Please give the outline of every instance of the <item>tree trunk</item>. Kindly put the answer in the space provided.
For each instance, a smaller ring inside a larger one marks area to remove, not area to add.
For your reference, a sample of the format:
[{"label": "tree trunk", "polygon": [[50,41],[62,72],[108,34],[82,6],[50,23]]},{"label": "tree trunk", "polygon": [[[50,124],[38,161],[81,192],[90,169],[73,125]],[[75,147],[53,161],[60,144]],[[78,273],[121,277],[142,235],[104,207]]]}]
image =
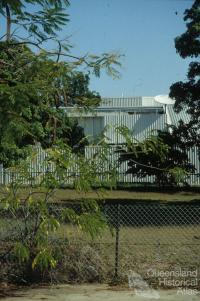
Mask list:
[{"label": "tree trunk", "polygon": [[10,10],[8,5],[7,3],[5,7],[6,9],[6,23],[7,21],[6,25],[7,23],[6,34],[6,41],[9,42],[11,37],[11,19]]}]

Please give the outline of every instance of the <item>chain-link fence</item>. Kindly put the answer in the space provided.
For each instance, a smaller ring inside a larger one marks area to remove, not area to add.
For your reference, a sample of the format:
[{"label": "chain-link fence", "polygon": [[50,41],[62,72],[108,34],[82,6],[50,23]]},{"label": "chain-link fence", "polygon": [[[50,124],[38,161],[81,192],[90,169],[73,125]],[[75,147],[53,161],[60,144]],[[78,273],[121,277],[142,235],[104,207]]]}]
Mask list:
[{"label": "chain-link fence", "polygon": [[[196,273],[197,281],[196,285],[198,287],[200,267],[200,202],[168,202],[168,203],[148,201],[114,201],[110,200],[100,205],[106,217],[109,227],[102,233],[100,237],[93,239],[87,235],[82,233],[79,229],[70,223],[63,223],[57,232],[51,235],[52,243],[58,244],[58,252],[62,249],[62,260],[54,274],[54,280],[71,282],[72,281],[93,281],[108,282],[114,280],[118,280],[123,282],[127,282],[127,276],[130,271],[140,274],[143,279],[156,286],[158,285],[166,287],[170,285],[167,279],[176,279],[181,280],[186,279],[191,276],[191,272]],[[11,224],[9,217],[4,216],[4,226],[1,227],[0,233],[2,242],[9,245],[9,241],[16,235],[17,231],[14,220]],[[74,201],[69,203],[51,205],[51,210],[59,216],[62,208],[73,208],[77,213],[81,210],[79,203]],[[185,271],[184,275],[179,271]]]},{"label": "chain-link fence", "polygon": [[[123,201],[108,201],[101,207],[104,213],[110,226],[109,229],[103,232],[101,238],[90,240],[85,236],[72,232],[70,241],[74,248],[74,250],[79,249],[79,254],[76,259],[75,265],[79,263],[79,276],[82,275],[82,279],[89,279],[95,277],[99,280],[105,281],[118,280],[123,282],[127,280],[127,276],[130,270],[139,274],[150,283],[156,285],[170,286],[166,279],[175,279],[182,280],[183,276],[180,272],[182,270],[186,272],[186,278],[190,276],[190,272],[195,271],[200,272],[200,202],[194,202],[190,203],[182,202],[177,202],[167,203],[147,201],[146,202],[132,201]],[[159,276],[166,271],[167,278]],[[73,205],[76,210],[78,210],[77,205]]]},{"label": "chain-link fence", "polygon": [[[108,205],[109,215],[116,228],[115,276],[120,278],[125,279],[130,270],[140,274],[144,279],[153,284],[167,286],[167,278],[175,278],[181,279],[183,275],[178,271],[182,270],[186,271],[186,277],[189,272],[199,270],[200,264],[200,203],[177,203],[137,202],[131,203],[120,202]],[[163,274],[168,277],[159,277]]]}]

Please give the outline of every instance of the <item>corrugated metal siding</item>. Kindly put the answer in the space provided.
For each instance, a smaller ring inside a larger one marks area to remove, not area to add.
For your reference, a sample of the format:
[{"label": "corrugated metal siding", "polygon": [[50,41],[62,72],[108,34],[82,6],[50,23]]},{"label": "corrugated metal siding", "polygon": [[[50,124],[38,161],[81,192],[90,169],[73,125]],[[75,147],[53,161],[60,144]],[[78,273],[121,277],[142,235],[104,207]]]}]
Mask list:
[{"label": "corrugated metal siding", "polygon": [[191,163],[195,166],[196,170],[194,174],[189,175],[187,182],[191,185],[200,185],[200,162],[199,158],[200,150],[196,147],[192,147],[188,152],[188,156],[190,163]]},{"label": "corrugated metal siding", "polygon": [[[121,183],[154,183],[155,181],[155,176],[147,176],[143,178],[139,178],[136,176],[131,175],[133,174],[126,174],[127,168],[128,168],[127,163],[128,162],[123,162],[123,163],[119,165],[118,161],[119,157],[119,153],[116,153],[117,147],[116,145],[110,147],[111,151],[110,151],[108,156],[107,157],[107,161],[104,166],[104,171],[109,170],[110,166],[110,165],[115,166],[115,167],[117,171],[117,181]],[[193,148],[188,151],[188,156],[190,163],[194,164],[196,168],[196,170],[194,174],[189,174],[187,178],[186,179],[187,183],[191,185],[192,186],[200,185],[200,164],[198,154],[198,150],[197,148]],[[87,158],[91,158],[95,156],[95,154],[101,151],[101,147],[91,146],[87,146],[85,149],[85,155]]]},{"label": "corrugated metal siding", "polygon": [[[107,156],[107,160],[104,165],[104,172],[108,172],[111,168],[111,167],[116,169],[117,173],[116,174],[116,179],[118,183],[152,183],[156,180],[154,176],[147,176],[143,178],[139,178],[136,176],[131,175],[133,174],[126,174],[126,173],[128,166],[127,162],[122,162],[120,165],[118,161],[120,155],[117,151],[116,153],[117,147],[118,146],[114,145],[110,147],[110,151],[109,151]],[[85,149],[85,155],[88,159],[93,157],[98,158],[97,154],[101,151],[101,146],[87,146]]]},{"label": "corrugated metal siding", "polygon": [[[199,151],[197,147],[194,147],[188,151],[188,156],[190,163],[192,163],[195,167],[196,169],[195,174],[192,174],[188,176],[187,182],[191,185],[200,185],[200,168]],[[190,120],[190,116],[186,111],[186,109],[183,109],[181,112],[177,113],[174,110],[173,105],[167,105],[166,109],[166,113],[169,119],[169,124],[175,125],[179,125],[178,124],[181,119],[184,123],[188,123]]]},{"label": "corrugated metal siding", "polygon": [[124,138],[116,132],[115,127],[118,126],[127,126],[132,132],[136,139],[141,140],[150,135],[153,131],[157,130],[161,130],[165,128],[166,126],[166,115],[164,114],[157,114],[153,113],[155,114],[133,114],[129,115],[127,114],[109,115],[105,115],[105,125],[107,128],[107,132],[106,130],[105,134],[108,139],[108,142],[113,144],[124,143]]},{"label": "corrugated metal siding", "polygon": [[178,125],[179,121],[182,120],[186,123],[188,123],[190,121],[190,117],[188,113],[187,114],[186,110],[182,110],[180,113],[176,113],[173,108],[173,105],[167,105],[166,109],[167,113],[168,114],[170,119],[171,119],[171,124],[176,125]]},{"label": "corrugated metal siding", "polygon": [[[44,150],[41,147],[37,146],[38,147],[34,147],[35,155],[31,156],[27,163],[30,165],[28,165],[28,169],[29,175],[27,176],[22,178],[22,174],[19,173],[14,170],[9,168],[5,169],[1,165],[0,176],[0,185],[6,185],[16,180],[20,180],[21,183],[25,185],[39,185],[47,173],[53,173],[55,170],[55,164],[51,162],[51,163],[47,161],[49,154]],[[68,178],[65,183],[68,184],[72,185],[74,180],[74,176],[75,174],[78,178],[79,173],[77,165],[73,159],[72,163],[66,171],[66,175]],[[73,156],[77,156],[74,153]]]},{"label": "corrugated metal siding", "polygon": [[[154,183],[156,177],[152,176],[147,176],[143,178],[134,177],[130,174],[126,174],[127,168],[127,162],[123,162],[120,166],[118,162],[119,155],[120,154],[116,153],[117,146],[115,145],[111,146],[107,154],[107,161],[103,165],[99,163],[99,175],[101,179],[105,181],[104,172],[108,171],[112,168],[116,168],[117,174],[117,181],[123,183]],[[30,160],[30,166],[29,170],[32,177],[34,181],[32,183],[36,184],[40,183],[45,173],[49,172],[53,172],[55,168],[53,164],[48,164],[45,160],[48,155],[44,150],[39,147],[35,148],[36,154],[34,158]],[[188,184],[192,185],[200,185],[200,165],[197,148],[190,149],[188,152],[190,162],[196,166],[196,170],[195,174],[188,175],[187,180]],[[0,184],[8,184],[19,177],[17,173],[12,171],[8,169],[4,169],[1,164],[0,175]],[[87,146],[85,149],[85,155],[88,159],[94,157],[98,158],[99,157],[94,155],[99,152],[103,151],[101,146]],[[69,177],[66,184],[73,184],[74,174],[78,177],[79,173],[77,165],[75,165],[69,167],[66,172]],[[28,185],[32,184],[30,180],[26,178],[27,179],[23,179],[23,184]],[[73,173],[73,177],[71,176]]]},{"label": "corrugated metal siding", "polygon": [[85,135],[86,136],[88,137],[88,140],[92,142],[95,139],[101,134],[104,128],[104,118],[102,117],[98,117],[94,116],[96,117],[83,117],[78,119],[78,122],[81,127],[83,127]]},{"label": "corrugated metal siding", "polygon": [[[143,113],[131,114],[113,111],[109,113],[108,112],[102,113],[101,117],[97,116],[82,117],[79,121],[80,126],[82,124],[85,129],[86,135],[88,134],[94,136],[99,135],[105,126],[107,129],[106,135],[109,139],[108,142],[114,144],[123,143],[124,141],[123,137],[115,132],[115,126],[120,126],[125,125],[132,131],[136,138],[141,141],[155,130],[161,130],[165,128],[167,121],[167,115],[173,124],[178,124],[178,122],[181,118],[184,122],[189,122],[189,116],[184,110],[178,114],[174,112],[172,104],[166,107],[166,114],[150,113]],[[119,155],[115,152],[117,146],[112,146],[108,156],[109,156],[109,160],[105,163],[104,168],[108,169],[112,166],[116,166],[117,170],[117,176],[118,182],[131,183],[145,183],[143,182],[153,183],[155,179],[153,176],[140,179],[126,174],[127,166],[127,162],[123,162],[120,166],[118,163],[118,159]],[[35,148],[36,153],[35,157],[30,162],[30,171],[33,177],[37,177],[38,185],[41,180],[42,175],[47,172],[53,172],[54,168],[53,164],[48,164],[44,161],[48,154],[39,147]],[[105,104],[109,107],[117,107],[122,108],[126,107],[159,106],[152,97],[134,97],[132,98],[107,98],[104,100],[109,100],[109,103]],[[190,162],[196,166],[196,173],[189,176],[187,180],[190,185],[200,185],[200,163],[197,148],[193,148],[188,152]],[[19,176],[12,172],[3,168],[3,166],[0,166],[0,184],[7,184],[11,182],[13,178]],[[85,154],[87,158],[94,155],[94,153],[100,150],[100,149],[94,146],[88,146],[85,150]],[[78,177],[77,166],[71,166],[67,172],[69,175],[75,172]],[[72,184],[72,178],[69,178],[69,184]],[[25,180],[24,184],[29,184],[31,183]]]}]

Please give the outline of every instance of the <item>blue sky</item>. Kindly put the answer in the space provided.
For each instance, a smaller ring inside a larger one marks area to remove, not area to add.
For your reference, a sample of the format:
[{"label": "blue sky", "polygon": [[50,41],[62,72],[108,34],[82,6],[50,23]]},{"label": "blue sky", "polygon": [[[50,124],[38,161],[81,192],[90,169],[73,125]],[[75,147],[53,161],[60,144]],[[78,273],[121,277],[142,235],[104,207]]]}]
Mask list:
[{"label": "blue sky", "polygon": [[[189,60],[180,58],[175,49],[174,44],[174,38],[185,31],[185,24],[183,20],[183,14],[186,8],[190,8],[194,0],[71,0],[71,4],[68,10],[70,17],[70,21],[59,34],[60,38],[70,35],[70,41],[73,46],[71,53],[79,56],[87,53],[96,54],[107,52],[117,51],[125,56],[122,58],[121,79],[114,80],[104,73],[98,78],[91,76],[90,88],[100,93],[102,97],[141,96],[154,96],[160,94],[168,94],[170,85],[174,82],[185,79],[187,71]],[[5,29],[5,23],[0,19],[0,35]],[[51,48],[51,43],[48,44],[49,48]]]},{"label": "blue sky", "polygon": [[103,96],[134,96],[139,95],[148,96],[162,94],[168,94],[170,85],[174,82],[185,79],[188,65],[188,60],[183,60],[176,52],[174,45],[174,38],[185,31],[185,24],[183,20],[183,14],[186,8],[191,7],[193,1],[189,0],[83,0],[72,0],[69,10],[70,18],[70,23],[66,29],[65,34],[71,34],[71,41],[74,47],[72,51],[76,54],[84,54],[88,52],[97,53],[112,51],[118,51],[126,56],[122,60],[121,78],[118,80],[113,80],[103,73],[100,79],[91,77],[91,89],[98,91]]}]

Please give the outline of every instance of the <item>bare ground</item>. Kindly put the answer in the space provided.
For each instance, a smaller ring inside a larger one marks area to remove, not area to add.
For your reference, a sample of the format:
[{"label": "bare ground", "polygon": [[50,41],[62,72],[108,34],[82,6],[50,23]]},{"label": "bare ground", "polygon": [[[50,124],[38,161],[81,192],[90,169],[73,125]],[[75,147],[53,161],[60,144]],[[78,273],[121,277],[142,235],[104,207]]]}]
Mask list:
[{"label": "bare ground", "polygon": [[189,290],[187,291],[177,291],[177,289],[169,290],[150,290],[145,293],[144,292],[140,294],[132,289],[119,287],[110,287],[106,285],[96,285],[65,285],[27,289],[23,289],[16,291],[11,297],[7,297],[3,300],[8,301],[32,301],[30,300],[39,301],[43,300],[60,301],[101,301],[105,299],[108,301],[135,301],[152,300],[175,301],[186,301],[191,300],[195,301],[200,300],[200,296],[198,292]]}]

